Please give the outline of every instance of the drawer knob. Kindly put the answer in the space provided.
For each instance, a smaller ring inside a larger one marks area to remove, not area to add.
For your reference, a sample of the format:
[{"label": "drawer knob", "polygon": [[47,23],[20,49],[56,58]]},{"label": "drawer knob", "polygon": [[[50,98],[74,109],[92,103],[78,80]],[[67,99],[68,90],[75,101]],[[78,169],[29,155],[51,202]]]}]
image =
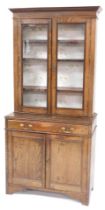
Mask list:
[{"label": "drawer knob", "polygon": [[20,123],[20,127],[24,127],[24,124],[22,123]]},{"label": "drawer knob", "polygon": [[62,127],[61,130],[65,133],[71,133],[74,129],[75,128],[70,128]]},{"label": "drawer knob", "polygon": [[67,129],[64,127],[62,127],[61,130],[64,131]]},{"label": "drawer knob", "polygon": [[32,128],[32,124],[28,124],[28,127]]}]

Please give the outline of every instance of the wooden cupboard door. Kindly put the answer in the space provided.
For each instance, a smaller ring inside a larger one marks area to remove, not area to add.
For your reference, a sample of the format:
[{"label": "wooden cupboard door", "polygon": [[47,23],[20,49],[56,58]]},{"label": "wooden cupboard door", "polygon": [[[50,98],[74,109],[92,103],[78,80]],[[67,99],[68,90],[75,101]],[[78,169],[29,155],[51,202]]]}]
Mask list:
[{"label": "wooden cupboard door", "polygon": [[70,191],[74,192],[78,192],[85,191],[86,189],[86,173],[87,175],[86,168],[87,155],[86,157],[87,146],[86,148],[87,143],[80,137],[75,137],[63,136],[51,135],[53,136],[48,136],[47,143],[47,170],[46,175],[47,173],[46,182],[47,188],[53,189],[55,190],[68,192]]},{"label": "wooden cupboard door", "polygon": [[[50,107],[51,93],[50,95],[50,85],[51,81],[50,77],[51,71],[51,23],[50,19],[44,19],[37,18],[39,19],[23,19],[14,25],[15,32],[17,28],[17,34],[13,35],[16,36],[14,40],[15,56],[16,65],[15,66],[15,111],[31,112],[40,113],[49,113],[51,112]],[[18,46],[17,44],[18,41]]]},{"label": "wooden cupboard door", "polygon": [[7,163],[8,173],[8,183],[11,184],[17,184],[23,186],[27,187],[25,188],[37,187],[41,188],[44,187],[45,183],[45,139],[43,135],[38,134],[34,134],[22,132],[8,132],[7,152],[7,159],[8,165]]},{"label": "wooden cupboard door", "polygon": [[90,20],[83,18],[58,17],[53,20],[53,44],[52,48],[53,52],[52,60],[53,66],[52,76],[53,84],[52,82],[53,88],[52,87],[53,103],[53,113],[62,114],[69,115],[67,114],[74,115],[80,115],[78,116],[84,115],[86,116],[89,110],[88,109],[90,101],[89,99],[88,101],[89,94],[88,96],[89,84],[89,67],[90,69],[89,62],[90,39]]}]

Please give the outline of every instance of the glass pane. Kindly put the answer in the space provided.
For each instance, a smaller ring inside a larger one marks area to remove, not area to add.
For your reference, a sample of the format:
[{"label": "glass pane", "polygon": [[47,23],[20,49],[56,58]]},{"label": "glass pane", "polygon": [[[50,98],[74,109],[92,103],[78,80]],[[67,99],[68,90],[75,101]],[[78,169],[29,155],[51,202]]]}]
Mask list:
[{"label": "glass pane", "polygon": [[83,107],[83,88],[84,68],[84,58],[85,30],[85,25],[83,24],[58,24],[58,43],[57,64],[57,107],[60,108],[67,108],[82,109]]},{"label": "glass pane", "polygon": [[67,60],[72,59],[76,60],[76,59],[80,60],[79,59],[81,60],[84,59],[84,45],[83,43],[79,43],[77,46],[77,44],[67,43],[59,43],[58,46],[58,59],[65,59]]},{"label": "glass pane", "polygon": [[84,24],[59,24],[58,33],[58,40],[70,40],[68,41],[72,40],[70,41],[77,40],[84,40]]},{"label": "glass pane", "polygon": [[23,25],[23,104],[24,106],[37,107],[47,107],[47,61],[48,41],[48,25],[44,24],[45,25],[32,24],[28,24],[30,25]]},{"label": "glass pane", "polygon": [[79,88],[83,88],[83,69],[84,67],[82,62],[69,62],[71,61],[64,62],[60,61],[59,63],[58,61],[58,88],[61,87],[67,87],[74,88],[72,87],[76,88],[74,87]]},{"label": "glass pane", "polygon": [[26,58],[42,59],[47,59],[47,44],[45,43],[41,43],[26,41],[24,41],[23,53],[23,57]]},{"label": "glass pane", "polygon": [[42,93],[36,93],[28,92],[24,91],[23,97],[24,105],[30,107],[46,107],[47,106],[47,102],[45,101],[47,101],[46,94]]},{"label": "glass pane", "polygon": [[82,107],[82,94],[80,93],[67,93],[69,94],[65,93],[67,94],[63,93],[58,93],[58,104],[57,104],[59,108],[76,108],[74,109],[79,108],[81,109]]},{"label": "glass pane", "polygon": [[47,40],[47,30],[48,26],[44,24],[42,25],[36,24],[38,25],[31,24],[29,25],[24,25],[23,36],[24,41],[29,40],[39,40],[37,41],[42,40]]},{"label": "glass pane", "polygon": [[26,60],[26,61],[23,62],[23,75],[24,73],[23,81],[23,85],[26,86],[45,86],[47,88],[47,63],[46,61],[42,61],[32,60],[30,62]]}]

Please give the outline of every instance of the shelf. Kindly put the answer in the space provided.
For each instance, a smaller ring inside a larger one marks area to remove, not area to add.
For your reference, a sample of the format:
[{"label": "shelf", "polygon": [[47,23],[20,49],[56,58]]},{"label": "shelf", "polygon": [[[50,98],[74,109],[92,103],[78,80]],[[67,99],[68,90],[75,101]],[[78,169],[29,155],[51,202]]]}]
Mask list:
[{"label": "shelf", "polygon": [[[77,44],[84,43],[85,40],[67,40],[63,39],[65,40],[61,39],[63,40],[56,40],[60,43],[64,43],[71,44]],[[40,43],[44,43],[44,44],[48,42],[48,40],[36,40],[33,39],[29,40],[23,40],[24,44],[27,44],[30,43],[28,44],[37,43],[35,44]]]},{"label": "shelf", "polygon": [[[57,59],[58,62],[84,62],[84,59]],[[26,57],[28,58],[23,58],[23,61],[27,61],[30,62],[33,61],[31,62],[36,61],[46,61],[49,59],[43,58],[30,58]]]},{"label": "shelf", "polygon": [[84,43],[85,40],[58,40],[59,43],[63,43],[72,44],[79,44]]},{"label": "shelf", "polygon": [[44,44],[48,42],[48,40],[36,40],[32,39],[34,40],[23,40],[24,44],[35,44],[33,43],[37,44],[44,43]]},{"label": "shelf", "polygon": [[[43,93],[47,92],[47,87],[45,86],[23,86],[23,90],[29,92],[39,92]],[[75,93],[73,92],[78,93],[82,93],[83,92],[83,88],[77,88],[63,87],[59,87],[57,90],[57,92],[62,93]]]},{"label": "shelf", "polygon": [[74,88],[66,87],[58,87],[57,92],[62,93],[83,93],[83,88],[76,88],[72,87]]},{"label": "shelf", "polygon": [[47,87],[43,86],[23,86],[23,90],[29,92],[35,92],[35,93],[37,92],[40,93],[38,92],[42,93],[46,93],[47,91]]},{"label": "shelf", "polygon": [[43,58],[30,58],[26,57],[28,58],[23,58],[23,62],[24,61],[32,62],[30,61],[34,62],[33,61],[35,62],[36,61],[47,61],[49,59]]},{"label": "shelf", "polygon": [[57,59],[58,62],[84,62],[84,59]]}]

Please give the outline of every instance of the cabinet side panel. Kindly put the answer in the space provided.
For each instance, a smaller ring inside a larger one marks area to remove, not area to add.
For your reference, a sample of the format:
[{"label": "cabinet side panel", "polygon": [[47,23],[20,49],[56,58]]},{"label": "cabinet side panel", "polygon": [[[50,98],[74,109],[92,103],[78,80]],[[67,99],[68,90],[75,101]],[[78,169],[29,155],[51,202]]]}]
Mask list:
[{"label": "cabinet side panel", "polygon": [[96,19],[92,19],[91,22],[91,33],[90,48],[90,66],[89,70],[90,68],[89,77],[89,116],[91,116],[94,111],[93,109],[94,107],[93,108],[94,102],[94,83],[95,71],[94,67],[95,68],[94,64],[95,62],[95,40],[96,24]]},{"label": "cabinet side panel", "polygon": [[90,190],[93,190],[94,188],[94,178],[95,164],[95,150],[96,136],[96,127],[95,129],[92,136],[91,150],[91,165],[90,178],[91,178],[90,181]]},{"label": "cabinet side panel", "polygon": [[13,21],[13,46],[14,60],[14,110],[17,111],[18,109],[18,81],[17,77],[18,78],[17,74],[18,70],[17,71],[18,67],[18,55],[17,57],[18,53],[18,43],[17,45],[18,39],[18,22],[15,18]]}]

